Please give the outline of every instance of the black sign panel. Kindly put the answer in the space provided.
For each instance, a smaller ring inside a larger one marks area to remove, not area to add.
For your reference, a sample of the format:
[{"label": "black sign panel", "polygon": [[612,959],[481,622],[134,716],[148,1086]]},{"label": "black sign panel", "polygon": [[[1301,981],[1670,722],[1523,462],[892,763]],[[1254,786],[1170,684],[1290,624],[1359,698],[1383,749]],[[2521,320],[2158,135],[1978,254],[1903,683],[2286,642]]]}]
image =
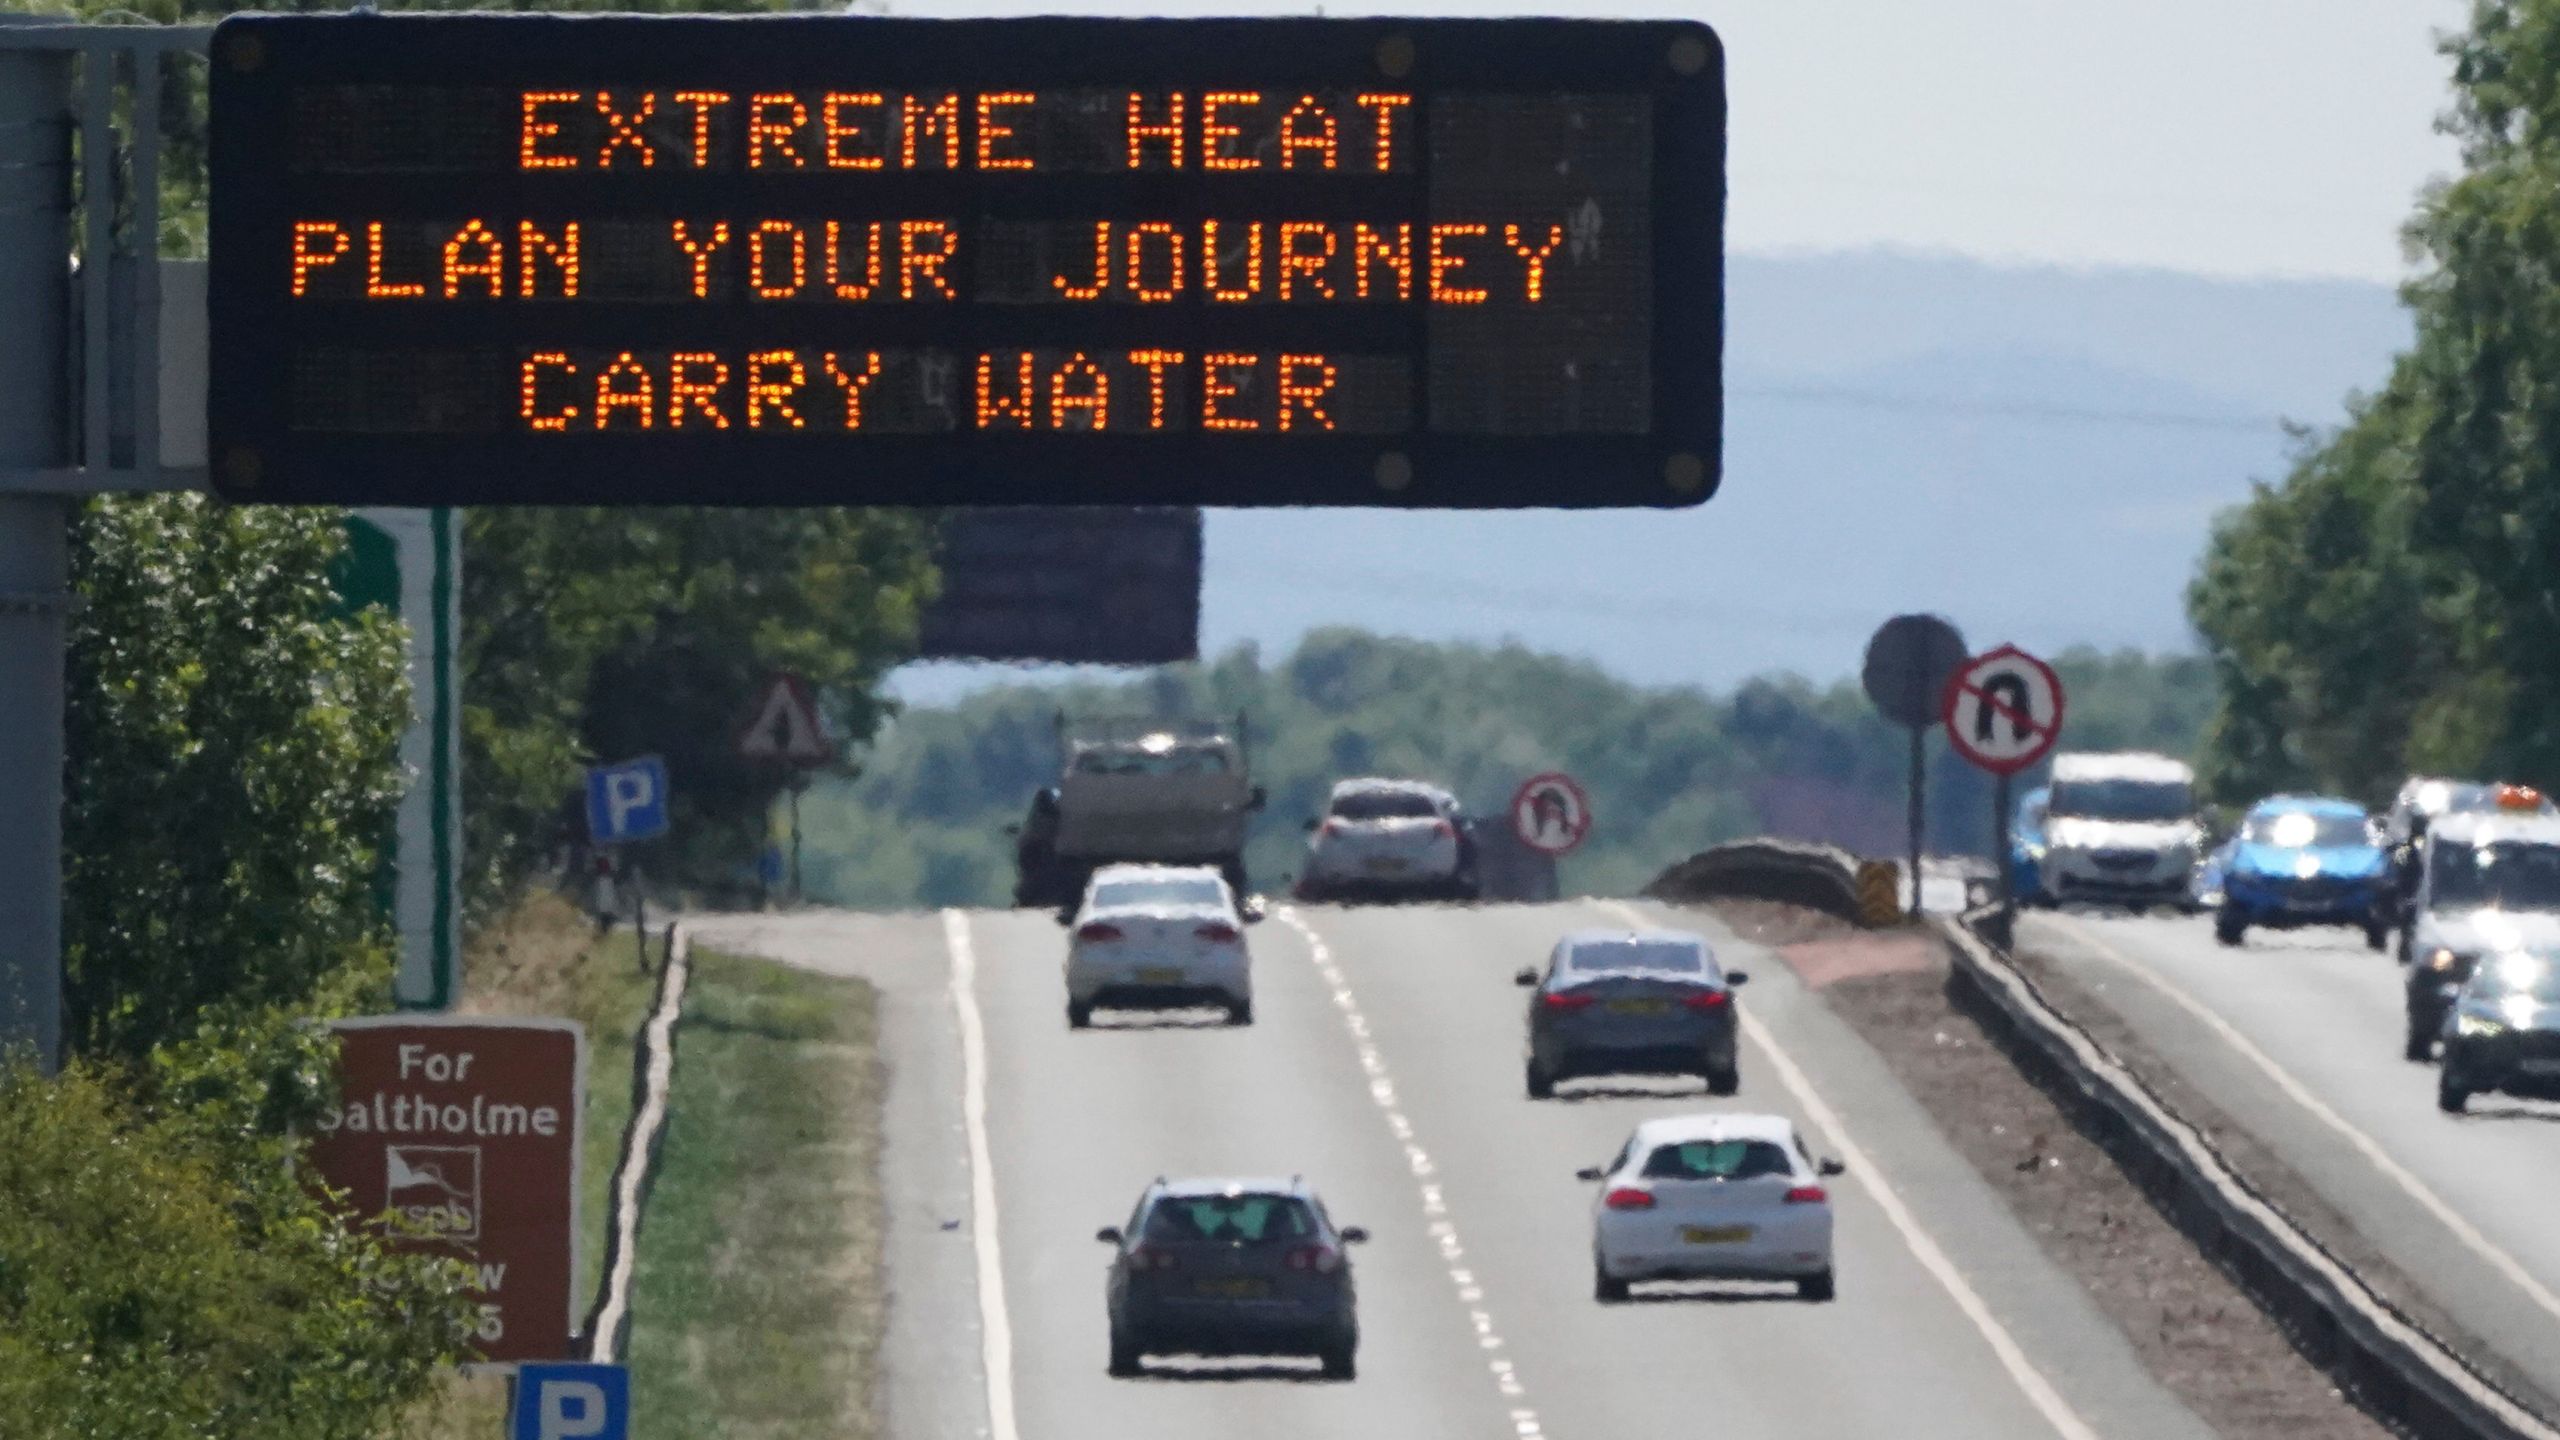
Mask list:
[{"label": "black sign panel", "polygon": [[379,504],[1340,504],[1451,507],[1684,505],[1706,498],[1720,477],[1724,91],[1721,46],[1702,24],[1535,20],[1124,20],[333,15],[232,17],[213,39],[211,408],[215,484],[231,499]]},{"label": "black sign panel", "polygon": [[1170,507],[1137,509],[1017,507],[956,512],[945,524],[939,563],[943,590],[920,616],[918,658],[1032,661],[1144,665],[1197,659],[1203,534],[1200,510]]}]

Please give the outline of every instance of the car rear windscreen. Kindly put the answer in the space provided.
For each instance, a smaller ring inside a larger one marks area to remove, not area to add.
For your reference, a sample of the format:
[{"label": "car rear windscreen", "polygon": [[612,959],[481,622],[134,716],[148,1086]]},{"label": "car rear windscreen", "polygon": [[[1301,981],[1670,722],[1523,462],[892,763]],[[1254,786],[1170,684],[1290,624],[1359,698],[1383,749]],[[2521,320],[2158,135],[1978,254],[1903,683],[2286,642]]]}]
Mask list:
[{"label": "car rear windscreen", "polygon": [[1251,1244],[1308,1239],[1317,1233],[1314,1218],[1304,1202],[1288,1195],[1244,1194],[1160,1198],[1148,1213],[1142,1239],[1158,1242],[1215,1242]]},{"label": "car rear windscreen", "polygon": [[1110,881],[1098,884],[1093,891],[1092,904],[1097,908],[1219,905],[1224,897],[1216,880],[1202,878]]},{"label": "car rear windscreen", "polygon": [[1357,821],[1392,819],[1423,819],[1436,817],[1439,812],[1428,797],[1415,793],[1369,792],[1340,795],[1333,800],[1330,813],[1335,818]]},{"label": "car rear windscreen", "polygon": [[1739,1180],[1768,1175],[1790,1175],[1794,1171],[1783,1148],[1769,1141],[1736,1139],[1686,1142],[1660,1146],[1647,1157],[1643,1173],[1649,1179]]},{"label": "car rear windscreen", "polygon": [[1665,971],[1703,975],[1708,969],[1703,949],[1694,941],[1671,939],[1631,939],[1582,942],[1575,945],[1569,953],[1567,969],[1576,974],[1651,971]]}]

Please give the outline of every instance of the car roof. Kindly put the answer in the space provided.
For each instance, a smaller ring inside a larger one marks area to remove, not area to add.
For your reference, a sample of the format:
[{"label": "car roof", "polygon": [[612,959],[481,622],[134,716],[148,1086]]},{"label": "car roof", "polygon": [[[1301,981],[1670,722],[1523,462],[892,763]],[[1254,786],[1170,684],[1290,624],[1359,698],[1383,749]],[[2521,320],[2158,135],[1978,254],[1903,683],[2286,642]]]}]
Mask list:
[{"label": "car roof", "polygon": [[1108,881],[1177,879],[1222,879],[1219,869],[1208,866],[1185,866],[1123,862],[1100,866],[1093,872],[1092,883],[1099,884]]},{"label": "car roof", "polygon": [[1207,1177],[1159,1178],[1149,1187],[1150,1193],[1167,1198],[1194,1198],[1235,1194],[1278,1194],[1305,1197],[1312,1193],[1301,1177],[1211,1176]]},{"label": "car roof", "polygon": [[1712,949],[1703,935],[1693,932],[1668,929],[1612,929],[1592,928],[1567,932],[1558,941],[1559,948],[1579,948],[1585,945],[1596,945],[1634,941],[1657,941],[1688,942],[1712,954]]},{"label": "car roof", "polygon": [[2303,814],[2361,819],[2368,817],[2365,808],[2345,799],[2324,796],[2277,795],[2264,798],[2250,807],[2249,816],[2292,814]]},{"label": "car roof", "polygon": [[2460,812],[2442,817],[2429,831],[2432,836],[2476,845],[2509,842],[2560,845],[2560,816],[2538,813]]},{"label": "car roof", "polygon": [[1439,800],[1451,799],[1449,790],[1426,781],[1380,777],[1361,777],[1341,780],[1332,786],[1331,797],[1336,798],[1360,794],[1416,794]]},{"label": "car roof", "polygon": [[1646,1147],[1706,1140],[1763,1140],[1787,1147],[1796,1134],[1790,1120],[1778,1115],[1726,1112],[1708,1112],[1652,1119],[1642,1122],[1635,1128],[1634,1141]]},{"label": "car roof", "polygon": [[2193,771],[2186,763],[2166,755],[2149,752],[2110,752],[2106,753],[2067,753],[2055,758],[2051,777],[2056,782],[2120,779],[2142,781],[2192,783]]}]

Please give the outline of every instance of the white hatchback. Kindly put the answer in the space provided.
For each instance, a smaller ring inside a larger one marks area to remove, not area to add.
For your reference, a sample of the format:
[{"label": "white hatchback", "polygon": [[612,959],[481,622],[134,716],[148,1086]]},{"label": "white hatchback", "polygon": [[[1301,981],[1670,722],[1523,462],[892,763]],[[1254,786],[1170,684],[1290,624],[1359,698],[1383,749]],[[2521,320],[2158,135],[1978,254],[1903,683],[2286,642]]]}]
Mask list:
[{"label": "white hatchback", "polygon": [[1579,1172],[1602,1187],[1594,1203],[1595,1297],[1604,1303],[1625,1300],[1633,1283],[1658,1280],[1737,1279],[1792,1280],[1804,1299],[1828,1302],[1834,1295],[1831,1204],[1823,1180],[1843,1171],[1839,1160],[1814,1160],[1787,1118],[1768,1115],[1710,1113],[1653,1120],[1640,1124],[1613,1162]]},{"label": "white hatchback", "polygon": [[1252,1021],[1252,980],[1244,926],[1262,917],[1258,901],[1240,904],[1216,868],[1123,864],[1103,867],[1094,873],[1077,910],[1060,918],[1072,930],[1065,963],[1068,1024],[1084,1029],[1096,1008],[1184,1008],[1215,1006],[1226,1009],[1230,1023],[1241,1025]]}]

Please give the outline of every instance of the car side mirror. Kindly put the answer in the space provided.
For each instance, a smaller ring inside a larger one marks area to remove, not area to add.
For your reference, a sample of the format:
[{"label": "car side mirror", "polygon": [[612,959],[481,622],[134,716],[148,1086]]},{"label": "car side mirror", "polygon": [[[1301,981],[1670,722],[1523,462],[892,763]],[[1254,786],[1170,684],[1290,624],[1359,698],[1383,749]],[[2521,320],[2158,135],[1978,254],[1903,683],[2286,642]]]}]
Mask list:
[{"label": "car side mirror", "polygon": [[1597,1182],[1606,1178],[1606,1172],[1599,1166],[1587,1166],[1576,1171],[1576,1178],[1581,1181],[1588,1182]]},{"label": "car side mirror", "polygon": [[1096,1232],[1095,1239],[1100,1242],[1117,1245],[1123,1242],[1123,1232],[1117,1226],[1106,1226]]},{"label": "car side mirror", "polygon": [[1725,982],[1728,988],[1737,988],[1748,984],[1750,980],[1750,972],[1743,970],[1727,970],[1724,975]]},{"label": "car side mirror", "polygon": [[1827,1177],[1837,1176],[1845,1173],[1846,1166],[1842,1160],[1826,1156],[1817,1164],[1817,1170],[1820,1175]]},{"label": "car side mirror", "polygon": [[1062,909],[1056,912],[1053,917],[1056,924],[1063,928],[1072,925],[1074,918],[1074,911]]},{"label": "car side mirror", "polygon": [[1370,1236],[1365,1227],[1353,1226],[1342,1229],[1339,1233],[1340,1240],[1347,1245],[1368,1243]]},{"label": "car side mirror", "polygon": [[1316,818],[1308,818],[1303,823],[1301,828],[1304,832],[1312,834],[1319,830],[1322,822]]},{"label": "car side mirror", "polygon": [[1534,987],[1538,982],[1538,976],[1536,970],[1529,968],[1523,968],[1515,972],[1513,979],[1516,986],[1525,988]]}]

